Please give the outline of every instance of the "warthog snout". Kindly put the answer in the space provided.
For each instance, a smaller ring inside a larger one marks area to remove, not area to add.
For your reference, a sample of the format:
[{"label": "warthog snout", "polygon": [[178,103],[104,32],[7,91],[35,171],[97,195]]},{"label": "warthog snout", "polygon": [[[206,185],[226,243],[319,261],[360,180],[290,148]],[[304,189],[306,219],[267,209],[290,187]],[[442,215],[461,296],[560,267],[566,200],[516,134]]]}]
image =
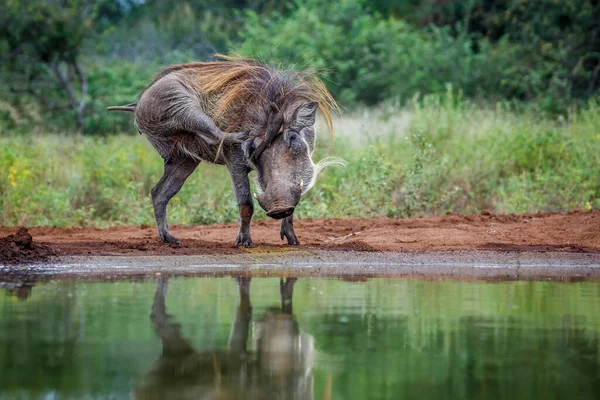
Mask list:
[{"label": "warthog snout", "polygon": [[255,196],[261,206],[266,212],[269,217],[276,219],[282,219],[292,215],[300,199],[300,192],[295,196],[290,195],[288,196],[270,196],[266,193],[262,193],[262,194]]},{"label": "warthog snout", "polygon": [[289,216],[293,214],[295,207],[287,207],[289,208],[281,209],[277,209],[267,212],[267,216],[268,216],[275,219],[281,219]]}]

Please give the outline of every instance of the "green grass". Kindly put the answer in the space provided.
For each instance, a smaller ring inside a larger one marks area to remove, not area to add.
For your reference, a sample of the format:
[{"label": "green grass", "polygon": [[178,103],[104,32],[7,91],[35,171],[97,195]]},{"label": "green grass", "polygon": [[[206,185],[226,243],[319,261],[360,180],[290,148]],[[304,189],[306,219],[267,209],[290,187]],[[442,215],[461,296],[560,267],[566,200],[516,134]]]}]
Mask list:
[{"label": "green grass", "polygon": [[[297,210],[297,217],[399,217],[442,214],[447,212],[478,213],[485,209],[500,213],[515,213],[580,209],[600,209],[600,104],[591,101],[585,108],[572,111],[567,118],[550,118],[531,110],[518,112],[505,103],[490,107],[474,105],[450,90],[447,95],[426,97],[405,108],[390,104],[338,118],[336,138],[329,141],[320,126],[321,137],[314,160],[327,156],[343,157],[348,163],[347,169],[326,169],[317,184],[302,200]],[[162,173],[162,162],[143,136],[131,133],[100,137],[32,133],[24,136],[3,132],[0,144],[0,225],[104,226],[126,224],[154,224],[149,192]],[[183,224],[208,224],[237,220],[237,209],[226,168],[202,163],[169,207],[169,222]],[[265,214],[257,207],[256,218],[265,218]]]}]

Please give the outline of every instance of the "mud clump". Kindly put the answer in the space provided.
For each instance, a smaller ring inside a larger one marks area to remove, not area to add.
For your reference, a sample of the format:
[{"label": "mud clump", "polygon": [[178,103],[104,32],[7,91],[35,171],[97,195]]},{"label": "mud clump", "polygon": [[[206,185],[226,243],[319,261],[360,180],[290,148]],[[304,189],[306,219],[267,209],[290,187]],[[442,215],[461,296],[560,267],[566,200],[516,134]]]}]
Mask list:
[{"label": "mud clump", "polygon": [[9,265],[28,264],[46,262],[53,257],[57,256],[57,252],[49,246],[43,244],[35,243],[31,235],[25,227],[21,227],[15,234],[9,235],[0,239],[0,265]]},{"label": "mud clump", "polygon": [[378,251],[374,247],[364,242],[359,240],[354,240],[356,241],[352,241],[338,245],[336,248],[339,249],[349,251],[354,251],[371,252]]}]

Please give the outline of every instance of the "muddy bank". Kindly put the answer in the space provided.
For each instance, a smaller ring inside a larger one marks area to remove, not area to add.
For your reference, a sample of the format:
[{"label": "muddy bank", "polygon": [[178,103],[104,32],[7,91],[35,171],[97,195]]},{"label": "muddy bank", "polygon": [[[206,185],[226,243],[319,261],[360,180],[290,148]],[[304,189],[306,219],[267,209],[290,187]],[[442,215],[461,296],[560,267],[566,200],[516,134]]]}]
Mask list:
[{"label": "muddy bank", "polygon": [[[38,248],[60,256],[52,258],[2,258],[0,264],[18,264],[17,268],[0,268],[0,278],[7,281],[50,279],[119,279],[151,276],[157,274],[184,275],[327,276],[351,279],[380,276],[418,276],[481,279],[600,279],[600,212],[580,212],[526,215],[482,215],[464,216],[452,214],[439,217],[406,219],[305,219],[295,223],[302,245],[291,247],[279,241],[279,221],[256,221],[253,227],[254,248],[233,247],[238,224],[187,227],[175,226],[171,231],[182,240],[179,246],[164,244],[159,241],[154,227],[119,227],[107,229],[38,227],[29,229],[32,239],[25,230],[3,239],[4,248],[18,248],[20,256]],[[13,234],[18,228],[0,227],[0,236]],[[33,262],[39,265],[22,267]]]},{"label": "muddy bank", "polygon": [[18,264],[46,263],[49,262],[57,256],[57,251],[51,246],[34,242],[32,235],[28,232],[27,228],[21,227],[16,230],[16,233],[0,238],[0,264],[7,264],[11,265]]},{"label": "muddy bank", "polygon": [[[288,246],[279,238],[279,221],[271,220],[254,221],[252,232],[255,248],[233,248],[238,226],[236,223],[201,226],[173,226],[171,232],[181,240],[179,247],[159,242],[155,226],[129,227],[117,227],[108,229],[37,227],[28,229],[36,243],[47,246],[62,256],[104,256],[125,255],[129,256],[224,255],[315,250],[378,252],[414,252],[459,250],[463,251],[540,252],[600,253],[600,211],[577,211],[568,213],[510,215],[494,215],[490,213],[466,216],[455,214],[426,218],[397,219],[303,219],[295,221],[295,230],[302,245],[294,247]],[[0,237],[13,234],[18,230],[14,227],[1,227]]]}]

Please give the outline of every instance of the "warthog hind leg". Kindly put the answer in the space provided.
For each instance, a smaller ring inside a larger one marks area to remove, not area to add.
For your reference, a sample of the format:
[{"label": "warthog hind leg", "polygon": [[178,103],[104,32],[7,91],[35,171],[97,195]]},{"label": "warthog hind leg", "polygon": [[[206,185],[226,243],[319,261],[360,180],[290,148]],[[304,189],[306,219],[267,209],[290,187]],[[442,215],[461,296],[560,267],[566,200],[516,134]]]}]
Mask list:
[{"label": "warthog hind leg", "polygon": [[188,158],[165,159],[164,170],[164,174],[151,192],[158,232],[161,240],[165,242],[178,244],[179,240],[170,234],[168,230],[167,213],[167,206],[172,197],[176,195],[182,187],[184,183],[198,165],[199,161]]}]

